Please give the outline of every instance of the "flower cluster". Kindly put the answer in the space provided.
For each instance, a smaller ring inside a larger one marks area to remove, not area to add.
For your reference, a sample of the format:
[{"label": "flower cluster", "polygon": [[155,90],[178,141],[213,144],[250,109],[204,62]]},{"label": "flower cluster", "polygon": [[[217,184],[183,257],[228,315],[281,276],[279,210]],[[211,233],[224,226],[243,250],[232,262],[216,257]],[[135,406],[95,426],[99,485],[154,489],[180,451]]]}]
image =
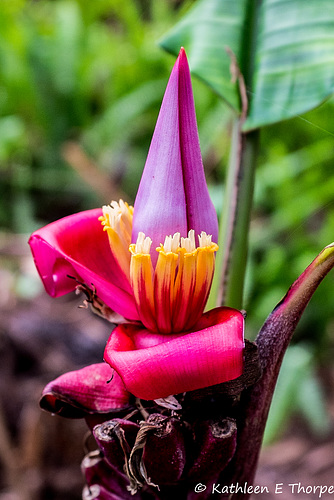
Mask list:
[{"label": "flower cluster", "polygon": [[[172,396],[220,384],[238,378],[243,372],[244,318],[240,311],[228,308],[219,308],[204,312],[213,277],[218,235],[217,217],[207,189],[200,151],[189,69],[185,53],[182,48],[167,86],[134,206],[130,206],[121,200],[99,209],[86,211],[62,219],[36,231],[29,240],[38,271],[48,293],[57,296],[73,291],[77,287],[86,292],[94,310],[118,325],[111,333],[104,354],[105,361],[63,375],[48,385],[43,392],[41,407],[65,416],[85,418],[92,429],[95,424],[107,426],[94,428],[94,436],[109,466],[115,467],[118,458],[108,458],[111,452],[101,437],[106,431],[112,441],[117,438],[124,453],[118,471],[126,467],[127,477],[136,484],[165,481],[134,472],[138,448],[147,469],[158,460],[151,457],[168,434],[170,454],[176,453],[180,463],[175,466],[175,475],[164,482],[173,482],[182,476],[184,465],[180,445],[183,439],[183,428],[178,419],[155,414],[146,420],[145,446],[138,445],[143,432],[141,425],[128,419],[114,423],[114,411],[126,413],[132,406],[133,396],[145,401],[167,399]],[[91,460],[85,471],[107,466],[105,462],[101,465],[99,459],[91,469]],[[86,498],[110,498],[100,494]],[[98,487],[108,490],[108,485],[100,483]],[[206,435],[207,430],[193,433]],[[122,441],[128,433],[131,438]]]}]

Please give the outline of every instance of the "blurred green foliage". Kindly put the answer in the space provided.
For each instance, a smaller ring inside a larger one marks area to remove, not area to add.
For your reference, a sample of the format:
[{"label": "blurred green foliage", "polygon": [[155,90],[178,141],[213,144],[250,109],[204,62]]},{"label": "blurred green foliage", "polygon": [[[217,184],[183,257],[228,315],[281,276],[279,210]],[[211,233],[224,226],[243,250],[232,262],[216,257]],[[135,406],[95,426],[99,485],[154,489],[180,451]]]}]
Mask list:
[{"label": "blurred green foliage", "polygon": [[[109,202],[113,194],[121,190],[129,200],[133,201],[144,163],[165,87],[173,60],[158,48],[155,42],[161,33],[172,23],[178,9],[176,3],[168,1],[155,2],[141,1],[100,0],[93,2],[74,0],[47,1],[3,0],[0,19],[0,227],[19,232],[29,232],[37,226],[76,211]],[[70,140],[80,148],[78,153],[92,160],[92,177],[101,177],[99,185],[106,179],[110,184],[110,199],[105,199],[105,190],[93,189],[78,165],[74,171],[64,157],[64,146]],[[203,89],[198,106],[208,114],[217,104],[217,99],[209,90]]]},{"label": "blurred green foliage", "polygon": [[272,403],[270,410],[264,437],[264,444],[269,443],[284,433],[288,416],[297,412],[303,414],[307,423],[314,433],[323,438],[330,431],[331,425],[329,416],[326,411],[324,391],[317,377],[316,359],[312,347],[304,342],[296,345],[292,345],[287,351],[283,361]]},{"label": "blurred green foliage", "polygon": [[[262,130],[262,144],[256,181],[253,221],[251,231],[251,264],[249,270],[247,293],[248,298],[247,302],[252,304],[253,317],[260,321],[270,311],[270,307],[286,293],[288,287],[313,259],[323,247],[332,242],[334,238],[334,177],[332,172],[334,156],[334,128],[332,119],[334,107],[334,100],[331,99],[315,110],[301,117],[269,127]],[[297,335],[313,339],[319,346],[334,339],[332,320],[333,302],[333,277],[331,273],[312,299],[312,306],[305,311]]]},{"label": "blurred green foliage", "polygon": [[[333,172],[334,150],[334,128],[333,123],[334,99],[332,98],[315,110],[295,119],[262,129],[261,151],[256,180],[254,207],[250,236],[250,251],[246,291],[246,308],[248,312],[248,334],[254,338],[262,321],[285,294],[288,288],[302,271],[309,265],[322,248],[334,240],[334,177]],[[314,434],[322,438],[331,428],[326,409],[326,389],[324,385],[326,370],[333,366],[334,344],[334,273],[329,273],[312,298],[302,317],[283,362],[268,419],[265,436],[265,443],[269,443],[284,433],[291,415],[302,415]]]},{"label": "blurred green foliage", "polygon": [[[182,15],[192,3],[168,0],[97,0],[93,2],[82,0],[2,0],[0,22],[0,227],[2,231],[28,233],[45,223],[76,211],[104,204],[120,193],[133,202],[163,94],[174,59],[159,48],[155,43]],[[248,338],[253,338],[267,315],[286,292],[289,286],[326,244],[334,240],[334,176],[332,172],[334,155],[334,100],[331,99],[315,110],[295,119],[270,126],[261,131],[261,152],[258,165],[250,241],[250,250],[246,292]],[[212,197],[220,214],[230,139],[230,109],[200,82],[193,80],[194,91],[203,156]],[[294,341],[305,341],[305,354],[311,349],[315,364],[312,373],[316,372],[315,366],[332,362],[334,349],[333,294],[334,276],[329,275],[316,293],[305,313]],[[79,162],[64,155],[64,146],[69,142],[76,145]],[[90,162],[91,183],[80,165],[81,158]],[[98,188],[107,181],[111,199],[105,198],[104,191]]]}]

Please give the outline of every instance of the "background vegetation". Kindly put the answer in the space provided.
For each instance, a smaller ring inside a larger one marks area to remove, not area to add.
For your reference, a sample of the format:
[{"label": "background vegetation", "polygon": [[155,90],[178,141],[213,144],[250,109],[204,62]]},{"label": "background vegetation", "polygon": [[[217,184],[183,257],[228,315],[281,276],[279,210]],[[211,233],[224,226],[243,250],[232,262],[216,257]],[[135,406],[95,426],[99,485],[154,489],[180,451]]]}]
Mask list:
[{"label": "background vegetation", "polygon": [[[97,0],[93,2],[82,0],[2,0],[0,22],[0,224],[2,241],[13,234],[27,235],[41,225],[77,211],[98,206],[120,196],[133,203],[166,83],[174,61],[156,43],[194,2],[170,0]],[[333,118],[334,100],[330,99],[315,110],[291,120],[262,129],[250,239],[250,250],[246,289],[247,337],[253,338],[266,317],[294,280],[326,244],[332,243],[334,232]],[[320,287],[305,315],[295,337],[296,345],[288,356],[268,432],[268,440],[275,436],[287,415],[295,408],[308,418],[314,431],[325,432],[329,425],[323,402],[325,388],[319,377],[320,370],[332,363],[334,350],[333,293],[334,277],[330,275]],[[202,151],[211,193],[219,215],[221,211],[231,132],[231,109],[202,83],[194,79],[194,91]],[[24,300],[40,292],[36,278],[16,276],[13,285],[16,294]],[[1,265],[8,268],[8,259],[2,258]]]}]

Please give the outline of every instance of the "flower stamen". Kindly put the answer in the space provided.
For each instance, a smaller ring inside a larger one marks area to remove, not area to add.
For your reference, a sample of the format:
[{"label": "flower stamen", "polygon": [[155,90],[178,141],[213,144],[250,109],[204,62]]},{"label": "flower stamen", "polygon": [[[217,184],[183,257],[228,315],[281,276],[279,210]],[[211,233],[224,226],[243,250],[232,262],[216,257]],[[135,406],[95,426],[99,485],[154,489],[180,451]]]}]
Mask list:
[{"label": "flower stamen", "polygon": [[190,230],[186,238],[180,236],[178,232],[173,235],[166,236],[163,244],[156,248],[159,254],[155,269],[153,269],[150,253],[151,239],[147,237],[143,233],[139,233],[136,244],[130,245],[131,259],[131,282],[140,316],[143,323],[148,329],[155,329],[162,333],[178,332],[189,330],[196,322],[203,312],[210,288],[214,270],[214,254],[218,247],[215,243],[212,243],[212,237],[203,232],[199,235],[199,246],[196,247],[194,230]]},{"label": "flower stamen", "polygon": [[181,237],[181,248],[184,248],[187,253],[193,252],[196,248],[195,237],[195,232],[193,229],[188,232],[188,237],[186,238]]},{"label": "flower stamen", "polygon": [[179,250],[179,264],[177,276],[174,289],[173,306],[173,329],[176,331],[182,331],[184,328],[191,313],[191,306],[195,284],[196,274],[197,251],[195,241],[195,230],[190,230],[187,238],[181,238],[181,247]]},{"label": "flower stamen", "polygon": [[130,281],[130,256],[128,251],[131,240],[133,213],[133,208],[121,199],[119,202],[113,201],[107,206],[102,206],[103,214],[99,219],[103,227],[103,230],[107,232],[111,251],[115,259],[128,281]]},{"label": "flower stamen", "polygon": [[196,267],[196,276],[192,309],[195,313],[198,310],[204,310],[207,299],[210,291],[215,267],[215,253],[218,249],[218,245],[216,243],[212,243],[212,237],[204,232],[202,232],[198,237],[199,243]]},{"label": "flower stamen", "polygon": [[154,287],[155,307],[156,319],[158,328],[161,333],[170,333],[172,329],[173,294],[176,272],[179,256],[178,254],[180,238],[180,233],[176,232],[173,236],[166,236],[164,244],[156,249],[159,253],[154,276]]},{"label": "flower stamen", "polygon": [[210,289],[215,265],[215,253],[219,246],[212,242],[212,236],[203,231],[198,236],[198,243],[196,247],[195,233],[193,229],[189,231],[187,237],[181,237],[179,232],[166,236],[163,244],[156,248],[158,258],[155,266],[153,266],[151,256],[152,239],[139,231],[136,243],[131,243],[133,208],[121,200],[118,204],[115,200],[108,206],[103,206],[103,215],[99,219],[108,235],[111,250],[115,258],[128,280],[131,287],[141,321],[148,330],[164,333],[187,331],[191,329],[203,313]]},{"label": "flower stamen", "polygon": [[155,319],[153,282],[154,272],[151,260],[150,249],[152,242],[151,238],[145,236],[144,232],[139,232],[137,242],[129,246],[129,250],[131,254],[130,273],[130,278],[132,287],[140,318],[144,325],[149,329],[153,331],[157,330]]},{"label": "flower stamen", "polygon": [[139,232],[136,244],[135,245],[131,244],[129,247],[130,252],[133,254],[140,254],[138,253],[145,254],[150,254],[150,250],[152,242],[151,238],[147,237],[146,238],[144,232]]}]

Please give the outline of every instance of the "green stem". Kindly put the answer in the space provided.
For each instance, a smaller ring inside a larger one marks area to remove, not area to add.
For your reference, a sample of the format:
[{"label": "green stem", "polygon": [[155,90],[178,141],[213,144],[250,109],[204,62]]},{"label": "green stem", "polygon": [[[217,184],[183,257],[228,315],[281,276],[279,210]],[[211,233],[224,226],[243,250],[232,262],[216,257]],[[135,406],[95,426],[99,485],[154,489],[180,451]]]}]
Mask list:
[{"label": "green stem", "polygon": [[[238,61],[235,54],[229,49],[228,50],[231,60],[231,69],[232,79],[238,82],[240,94],[241,113],[234,123],[223,210],[219,239],[219,245],[220,249],[217,255],[215,276],[209,306],[224,305],[241,309],[243,305],[244,284],[248,250],[248,237],[254,187],[255,170],[259,140],[259,130],[246,134],[242,132],[242,126],[247,116],[248,106],[247,87],[252,88],[252,77],[254,70],[254,59],[257,28],[256,26],[259,21],[259,10],[261,6],[262,0],[247,0],[247,21],[243,36],[242,60]],[[212,297],[217,298],[214,304]]]},{"label": "green stem", "polygon": [[216,305],[225,305],[241,309],[243,305],[243,294],[248,248],[248,237],[253,196],[255,171],[259,139],[259,130],[246,134],[241,131],[242,121],[240,117],[234,124],[230,157],[224,201],[219,240],[219,251],[217,255],[215,278],[213,285],[213,297],[217,298]]}]

